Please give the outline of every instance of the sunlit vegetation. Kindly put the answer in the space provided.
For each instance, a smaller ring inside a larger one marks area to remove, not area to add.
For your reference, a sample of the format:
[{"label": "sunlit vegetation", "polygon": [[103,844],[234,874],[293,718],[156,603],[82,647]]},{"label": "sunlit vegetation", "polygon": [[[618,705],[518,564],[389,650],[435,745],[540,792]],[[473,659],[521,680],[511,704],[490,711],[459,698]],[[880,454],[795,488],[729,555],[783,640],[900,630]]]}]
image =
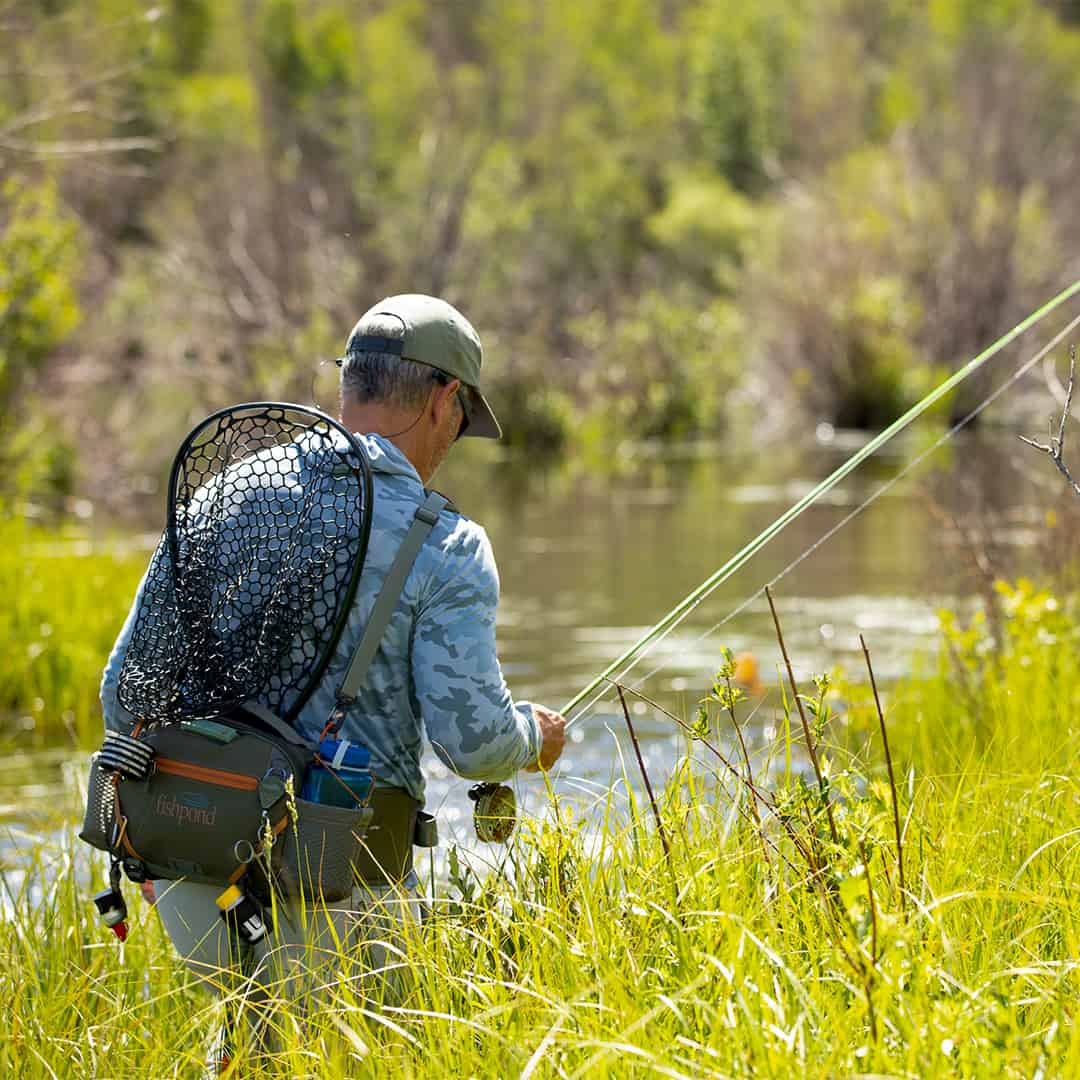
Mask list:
[{"label": "sunlit vegetation", "polygon": [[[394,965],[413,987],[394,1002],[346,981],[303,1022],[295,1009],[270,1007],[278,1048],[260,1063],[243,1050],[235,1060],[243,1075],[338,1076],[466,1076],[935,1075],[1068,1076],[1080,1065],[1075,1013],[1080,942],[1075,746],[1080,687],[1076,613],[1050,594],[1023,583],[1001,591],[1003,619],[995,642],[981,618],[968,625],[946,620],[941,663],[889,694],[883,701],[896,783],[885,766],[880,722],[869,691],[824,679],[800,689],[823,781],[796,770],[807,749],[793,697],[773,689],[768,707],[776,735],[767,746],[751,738],[754,790],[740,753],[724,766],[712,751],[731,745],[730,705],[741,722],[750,708],[722,675],[686,737],[687,761],[671,778],[654,776],[670,857],[664,854],[648,804],[622,781],[583,818],[564,801],[521,825],[505,873],[492,875],[455,857],[429,920]],[[180,969],[153,913],[140,904],[130,940],[122,949],[95,923],[77,871],[87,856],[69,841],[28,841],[37,849],[25,880],[9,874],[12,916],[0,924],[0,973],[10,1014],[0,1064],[19,1075],[184,1075],[198,1072],[221,1020],[221,1009]],[[895,824],[902,830],[903,890]]]},{"label": "sunlit vegetation", "polygon": [[5,423],[51,453],[19,475],[37,491],[81,489],[117,509],[162,468],[181,433],[212,407],[254,396],[309,399],[317,362],[335,356],[358,313],[376,296],[405,289],[443,293],[470,314],[487,343],[493,395],[515,446],[608,448],[618,440],[713,435],[759,407],[803,411],[835,425],[879,427],[912,402],[936,375],[972,355],[1074,275],[1076,132],[1080,119],[1080,34],[1073,5],[1032,0],[726,3],[720,0],[428,3],[327,0],[190,0],[9,3],[0,7],[8,47],[0,90],[0,292]]},{"label": "sunlit vegetation", "polygon": [[[405,289],[442,293],[469,313],[486,340],[493,399],[516,449],[573,449],[595,462],[618,440],[712,436],[768,408],[840,425],[879,427],[1076,274],[1080,8],[1068,0],[911,0],[729,3],[718,0],[488,0],[467,4],[325,0],[0,0],[5,49],[0,94],[0,629],[0,730],[5,745],[92,745],[100,731],[97,684],[147,554],[54,522],[65,510],[124,512],[153,489],[184,431],[213,407],[252,396],[309,399],[318,362],[335,356],[358,313],[376,296]],[[652,776],[666,849],[632,766],[585,815],[553,794],[542,816],[521,823],[503,874],[454,856],[426,923],[399,962],[413,988],[399,1001],[340,982],[329,1009],[275,1012],[279,1048],[269,1063],[238,1055],[243,1076],[965,1075],[1066,1076],[1080,1073],[1077,725],[1080,663],[1076,604],[1026,583],[994,589],[986,573],[983,613],[969,623],[943,615],[940,654],[883,699],[896,774],[885,767],[880,716],[860,672],[798,688],[772,687],[753,725],[725,666],[697,716],[670,718],[685,753],[674,776]],[[17,1076],[198,1075],[222,1011],[179,965],[154,915],[128,890],[136,926],[122,949],[95,922],[85,868],[103,869],[65,830],[53,836],[19,834],[3,872],[0,989],[8,1006],[0,1067]],[[1071,559],[1074,534],[1054,514],[1042,543]]]},{"label": "sunlit vegetation", "polygon": [[9,522],[0,529],[0,633],[5,659],[0,668],[0,744],[22,746],[55,745],[58,740],[89,746],[99,737],[101,723],[98,697],[102,668],[126,614],[126,608],[147,560],[146,552],[92,542],[79,532],[36,529]]}]

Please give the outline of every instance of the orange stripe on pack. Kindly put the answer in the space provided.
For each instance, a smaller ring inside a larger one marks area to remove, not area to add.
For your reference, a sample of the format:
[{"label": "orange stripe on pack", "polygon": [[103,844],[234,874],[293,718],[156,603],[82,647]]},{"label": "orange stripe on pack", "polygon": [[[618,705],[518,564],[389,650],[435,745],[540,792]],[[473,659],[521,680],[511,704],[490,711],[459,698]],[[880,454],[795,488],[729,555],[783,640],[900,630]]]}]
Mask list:
[{"label": "orange stripe on pack", "polygon": [[156,767],[158,771],[165,773],[214,784],[239,790],[257,790],[258,784],[256,777],[219,770],[166,758],[156,758]]}]

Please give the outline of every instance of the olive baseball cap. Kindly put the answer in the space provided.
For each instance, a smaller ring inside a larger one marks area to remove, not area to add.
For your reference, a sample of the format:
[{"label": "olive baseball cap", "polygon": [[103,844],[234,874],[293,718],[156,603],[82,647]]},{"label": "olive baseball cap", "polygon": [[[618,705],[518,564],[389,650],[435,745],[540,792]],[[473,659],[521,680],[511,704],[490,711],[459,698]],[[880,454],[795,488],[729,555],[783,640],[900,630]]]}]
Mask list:
[{"label": "olive baseball cap", "polygon": [[[479,390],[482,348],[477,332],[465,317],[450,304],[438,298],[420,294],[404,294],[386,298],[373,306],[361,317],[352,330],[346,344],[346,356],[359,352],[380,352],[393,354],[431,367],[460,380],[465,385],[469,399],[465,404],[469,420],[464,436],[501,438],[501,429],[489,405]],[[389,316],[401,321],[404,333],[401,338],[388,338],[367,329],[377,316],[383,319]]]}]

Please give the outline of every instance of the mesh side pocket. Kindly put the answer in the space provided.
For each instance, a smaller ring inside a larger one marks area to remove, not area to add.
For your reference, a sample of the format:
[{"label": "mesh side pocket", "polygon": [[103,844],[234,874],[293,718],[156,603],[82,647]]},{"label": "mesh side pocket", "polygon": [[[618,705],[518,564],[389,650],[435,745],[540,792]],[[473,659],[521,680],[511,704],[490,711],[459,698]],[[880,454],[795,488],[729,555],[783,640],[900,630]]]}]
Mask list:
[{"label": "mesh side pocket", "polygon": [[87,789],[87,801],[83,825],[78,837],[88,844],[101,850],[110,851],[110,841],[113,833],[115,805],[112,774],[100,766],[96,752],[92,757]]},{"label": "mesh side pocket", "polygon": [[283,858],[277,880],[288,896],[332,902],[341,900],[350,895],[355,883],[354,867],[373,814],[372,808],[344,808],[299,800],[296,804],[298,821],[285,833]]}]

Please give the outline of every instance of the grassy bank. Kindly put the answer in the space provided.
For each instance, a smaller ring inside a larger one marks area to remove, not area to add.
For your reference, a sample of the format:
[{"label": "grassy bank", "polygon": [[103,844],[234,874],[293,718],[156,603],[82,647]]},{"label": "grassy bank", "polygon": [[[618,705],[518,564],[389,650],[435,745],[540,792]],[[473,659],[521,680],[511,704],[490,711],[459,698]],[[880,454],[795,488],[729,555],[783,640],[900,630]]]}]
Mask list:
[{"label": "grassy bank", "polygon": [[[577,825],[564,805],[518,831],[516,880],[479,881],[462,869],[401,963],[410,970],[415,989],[394,1006],[338,988],[333,1009],[319,1012],[304,1029],[283,1016],[284,1048],[274,1067],[287,1076],[498,1076],[711,1075],[1068,1076],[1080,1070],[1080,1040],[1075,1027],[1080,959],[1080,785],[1076,777],[1076,712],[1080,699],[1077,622],[1064,605],[1026,585],[1003,592],[1000,621],[947,627],[940,668],[919,673],[885,703],[902,828],[906,894],[900,892],[893,805],[877,715],[867,689],[803,687],[825,788],[788,772],[787,758],[800,759],[802,721],[775,690],[768,702],[780,740],[751,760],[761,785],[755,818],[750,792],[709,749],[730,742],[723,679],[689,746],[694,759],[658,799],[672,854],[665,856],[646,803],[622,824],[612,814],[597,833]],[[209,999],[177,965],[152,911],[140,904],[130,943],[119,949],[96,925],[75,871],[88,860],[76,842],[41,846],[9,921],[0,925],[0,991],[9,1005],[0,1069],[21,1075],[195,1076],[219,1018]]]},{"label": "grassy bank", "polygon": [[72,738],[88,746],[99,736],[100,724],[98,693],[102,670],[147,559],[147,552],[93,542],[80,532],[36,529],[16,519],[0,522],[0,633],[5,658],[0,667],[0,742],[38,745]]}]

